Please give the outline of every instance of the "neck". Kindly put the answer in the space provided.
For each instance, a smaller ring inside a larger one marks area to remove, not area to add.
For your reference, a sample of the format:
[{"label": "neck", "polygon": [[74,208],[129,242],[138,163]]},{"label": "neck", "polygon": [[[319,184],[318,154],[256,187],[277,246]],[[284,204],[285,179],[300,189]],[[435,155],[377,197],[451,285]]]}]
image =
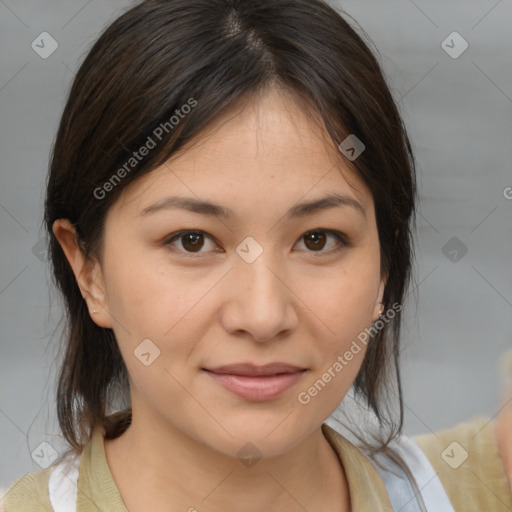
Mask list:
[{"label": "neck", "polygon": [[149,419],[147,415],[134,415],[131,425],[123,435],[116,439],[105,442],[105,451],[110,468],[117,486],[128,509],[134,512],[150,509],[155,512],[174,510],[179,511],[199,512],[204,509],[213,512],[226,512],[228,505],[230,510],[281,512],[305,510],[328,511],[337,510],[346,512],[350,510],[348,484],[340,461],[319,427],[303,439],[289,451],[278,456],[251,461],[247,459],[245,464],[237,458],[220,453],[179,430]]}]

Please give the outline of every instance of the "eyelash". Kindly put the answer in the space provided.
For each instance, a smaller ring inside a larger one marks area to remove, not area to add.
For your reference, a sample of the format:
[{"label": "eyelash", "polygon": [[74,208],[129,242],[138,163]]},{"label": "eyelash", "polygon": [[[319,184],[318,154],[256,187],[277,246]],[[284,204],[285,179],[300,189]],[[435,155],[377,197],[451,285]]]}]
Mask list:
[{"label": "eyelash", "polygon": [[[331,254],[337,252],[346,247],[350,247],[351,245],[346,236],[342,233],[335,230],[323,229],[316,229],[305,232],[298,240],[302,240],[305,237],[314,233],[323,233],[332,236],[337,239],[338,243],[337,247],[326,251],[322,250],[316,251],[306,250],[314,255]],[[165,246],[169,246],[173,244],[173,242],[187,235],[196,234],[204,235],[214,241],[213,237],[212,237],[202,230],[184,230],[172,234],[164,240],[163,245]],[[187,255],[187,257],[196,257],[202,253],[201,251],[197,252],[191,252],[172,249]]]}]

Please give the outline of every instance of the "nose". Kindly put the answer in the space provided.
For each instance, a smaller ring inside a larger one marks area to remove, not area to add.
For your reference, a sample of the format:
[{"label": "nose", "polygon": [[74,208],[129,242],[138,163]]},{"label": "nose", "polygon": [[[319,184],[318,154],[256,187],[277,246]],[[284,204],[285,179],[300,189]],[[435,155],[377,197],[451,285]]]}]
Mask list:
[{"label": "nose", "polygon": [[287,332],[291,332],[297,325],[298,319],[296,308],[297,297],[293,292],[283,269],[283,265],[277,265],[264,251],[253,263],[248,263],[241,258],[235,260],[235,266],[229,274],[229,283],[226,284],[230,291],[222,310],[221,319],[224,329],[232,335],[246,335],[255,341],[262,342],[270,341]]}]

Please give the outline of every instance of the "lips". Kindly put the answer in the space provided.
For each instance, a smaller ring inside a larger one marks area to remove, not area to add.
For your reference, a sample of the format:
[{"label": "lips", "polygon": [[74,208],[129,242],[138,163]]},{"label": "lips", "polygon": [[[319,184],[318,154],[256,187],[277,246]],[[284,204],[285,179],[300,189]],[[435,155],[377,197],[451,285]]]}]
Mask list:
[{"label": "lips", "polygon": [[297,384],[307,369],[285,363],[273,363],[262,366],[258,366],[248,363],[235,364],[222,366],[209,369],[202,368],[211,379],[226,390],[242,399],[249,401],[261,402],[273,399],[278,397]]},{"label": "lips", "polygon": [[210,368],[204,368],[207,371],[218,374],[225,374],[245,376],[253,377],[274,375],[294,373],[305,370],[304,368],[285,363],[277,362],[261,366],[257,366],[249,363],[232,364],[209,369]]}]

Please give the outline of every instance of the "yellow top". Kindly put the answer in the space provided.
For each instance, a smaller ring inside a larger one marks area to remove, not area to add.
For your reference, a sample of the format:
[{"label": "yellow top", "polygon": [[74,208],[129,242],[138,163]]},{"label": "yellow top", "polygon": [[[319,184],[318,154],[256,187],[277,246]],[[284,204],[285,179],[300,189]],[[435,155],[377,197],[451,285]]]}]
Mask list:
[{"label": "yellow top", "polygon": [[415,440],[427,456],[442,483],[455,511],[473,512],[512,512],[512,492],[509,486],[504,467],[500,457],[494,429],[496,425],[488,417],[476,416],[449,429],[440,430],[432,434],[416,436]]},{"label": "yellow top", "polygon": [[[324,423],[321,429],[341,461],[347,477],[352,505],[352,512],[393,512],[392,507],[382,480],[370,461],[348,440]],[[77,512],[97,512],[101,510],[107,512],[128,512],[117,488],[106,459],[103,442],[104,430],[99,428],[94,431],[91,441],[85,445],[80,462],[78,482],[77,505]],[[48,491],[48,482],[53,465],[47,469],[27,474],[14,482],[9,489],[5,498],[5,512],[52,512]]]},{"label": "yellow top", "polygon": [[[508,487],[507,480],[499,455],[494,434],[494,424],[484,417],[469,422],[460,424],[454,428],[414,438],[427,456],[438,475],[456,511],[501,512],[512,511],[512,493]],[[343,465],[348,482],[353,512],[394,512],[383,482],[373,465],[360,450],[347,439],[324,423],[322,431]],[[117,488],[106,459],[103,442],[104,430],[99,428],[94,431],[91,441],[85,445],[80,462],[77,499],[77,512],[128,512]],[[28,474],[15,481],[9,489],[5,498],[5,512],[52,512],[48,491],[48,481],[53,465],[46,469]]]}]

